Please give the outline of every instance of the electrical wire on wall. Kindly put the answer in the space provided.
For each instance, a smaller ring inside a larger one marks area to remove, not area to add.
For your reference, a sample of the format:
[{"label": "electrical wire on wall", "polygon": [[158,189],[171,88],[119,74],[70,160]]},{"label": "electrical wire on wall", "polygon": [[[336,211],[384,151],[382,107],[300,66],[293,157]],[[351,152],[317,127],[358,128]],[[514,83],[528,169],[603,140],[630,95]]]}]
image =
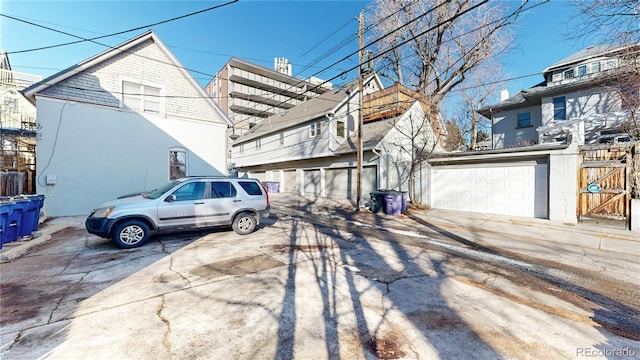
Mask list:
[{"label": "electrical wire on wall", "polygon": [[59,119],[55,135],[53,142],[53,146],[47,163],[41,171],[37,178],[37,182],[39,186],[46,187],[47,185],[45,181],[44,185],[41,181],[43,175],[50,165],[54,156],[63,119],[63,113],[67,105],[76,105],[73,103],[65,102],[62,106],[61,111],[60,109]]}]

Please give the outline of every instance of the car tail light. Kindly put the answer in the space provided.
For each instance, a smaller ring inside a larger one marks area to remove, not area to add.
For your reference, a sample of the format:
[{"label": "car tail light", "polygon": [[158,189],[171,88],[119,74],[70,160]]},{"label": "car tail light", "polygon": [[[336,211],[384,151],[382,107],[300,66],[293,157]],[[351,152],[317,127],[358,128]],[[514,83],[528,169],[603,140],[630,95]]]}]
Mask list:
[{"label": "car tail light", "polygon": [[266,194],[266,200],[268,206],[269,204],[269,193],[265,185],[261,182],[260,181],[260,185],[261,185],[263,189],[265,194]]}]

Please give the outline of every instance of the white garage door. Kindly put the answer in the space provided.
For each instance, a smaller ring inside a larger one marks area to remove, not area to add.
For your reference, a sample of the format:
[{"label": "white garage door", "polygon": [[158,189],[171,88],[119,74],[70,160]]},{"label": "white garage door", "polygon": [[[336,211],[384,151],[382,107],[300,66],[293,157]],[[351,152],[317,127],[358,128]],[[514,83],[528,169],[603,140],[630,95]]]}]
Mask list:
[{"label": "white garage door", "polygon": [[304,170],[304,194],[308,196],[319,196],[321,193],[321,173],[319,169],[317,170]]},{"label": "white garage door", "polygon": [[[327,169],[325,172],[325,184],[327,196],[337,198],[357,199],[357,168],[341,168],[339,169]],[[377,168],[374,166],[370,166],[366,167],[363,167],[361,179],[362,183],[362,195],[366,202],[369,200],[371,191],[376,190],[377,178]]]},{"label": "white garage door", "polygon": [[284,180],[280,187],[280,192],[297,193],[298,188],[297,190],[298,183],[297,178],[297,174],[296,170],[285,170],[284,173]]},{"label": "white garage door", "polygon": [[356,173],[356,168],[344,168],[342,169],[328,169],[325,173],[325,183],[327,196],[337,198],[341,198],[356,199],[355,191]]},{"label": "white garage door", "polygon": [[431,176],[431,204],[433,208],[498,214],[542,218],[548,218],[548,171],[547,162],[529,162],[484,164],[478,165],[448,166],[433,166]]}]

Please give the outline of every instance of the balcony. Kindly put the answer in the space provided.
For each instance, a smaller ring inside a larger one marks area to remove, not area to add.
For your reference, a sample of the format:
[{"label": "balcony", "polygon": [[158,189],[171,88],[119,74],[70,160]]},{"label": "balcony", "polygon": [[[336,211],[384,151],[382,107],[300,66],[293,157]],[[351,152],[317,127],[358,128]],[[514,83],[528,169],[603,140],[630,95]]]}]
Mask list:
[{"label": "balcony", "polygon": [[42,76],[33,74],[25,73],[2,69],[0,69],[0,85],[15,86],[21,88],[25,88],[33,84],[42,80]]},{"label": "balcony", "polygon": [[0,131],[3,136],[6,135],[33,137],[37,134],[38,127],[35,116],[34,116],[28,114],[14,113],[7,114],[6,112],[0,120]]},{"label": "balcony", "polygon": [[387,88],[364,96],[363,99],[364,104],[363,109],[363,122],[369,122],[382,119],[395,117],[403,114],[418,98],[415,92],[399,84],[396,84]]}]

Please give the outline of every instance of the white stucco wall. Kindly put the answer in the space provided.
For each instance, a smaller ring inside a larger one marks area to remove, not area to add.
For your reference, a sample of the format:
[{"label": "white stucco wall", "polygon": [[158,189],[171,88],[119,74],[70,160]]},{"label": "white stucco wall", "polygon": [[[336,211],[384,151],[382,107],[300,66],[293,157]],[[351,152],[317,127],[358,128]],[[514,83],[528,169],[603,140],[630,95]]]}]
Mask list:
[{"label": "white stucco wall", "polygon": [[[531,106],[518,109],[499,112],[493,116],[492,123],[492,136],[493,148],[497,149],[516,146],[517,145],[532,144],[538,142],[538,135],[536,128],[542,125],[541,114],[541,110],[539,106]],[[531,122],[532,126],[528,127],[518,127],[518,114],[528,113],[527,112],[531,113]]]},{"label": "white stucco wall", "polygon": [[549,220],[573,224],[577,224],[577,200],[578,188],[577,177],[579,164],[578,159],[577,145],[573,144],[568,148],[562,151],[556,152],[552,152],[549,156]]},{"label": "white stucco wall", "polygon": [[[37,145],[37,192],[45,195],[45,214],[52,217],[78,215],[85,215],[103,202],[127,193],[153,189],[169,180],[169,148],[181,148],[187,150],[188,175],[221,175],[226,173],[226,124],[174,117],[163,117],[106,107],[62,101],[43,97],[37,97],[37,113],[41,136]],[[56,185],[46,185],[47,176],[56,176]]]},{"label": "white stucco wall", "polygon": [[542,98],[541,104],[542,114],[542,125],[546,125],[553,120],[554,113],[553,98],[565,96],[566,100],[566,120],[597,114],[603,114],[615,111],[619,111],[621,107],[621,102],[618,96],[613,92],[600,88],[591,88],[578,91]]}]

